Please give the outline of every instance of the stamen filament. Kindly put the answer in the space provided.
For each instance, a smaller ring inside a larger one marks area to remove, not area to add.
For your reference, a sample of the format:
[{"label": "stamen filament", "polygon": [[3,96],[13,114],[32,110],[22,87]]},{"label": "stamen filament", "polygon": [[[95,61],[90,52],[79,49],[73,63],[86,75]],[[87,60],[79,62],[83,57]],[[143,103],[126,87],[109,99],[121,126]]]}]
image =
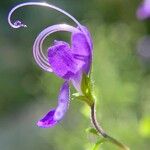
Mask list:
[{"label": "stamen filament", "polygon": [[20,4],[14,7],[9,13],[8,18],[8,22],[10,25],[10,26],[14,28],[27,27],[27,25],[26,25],[20,21],[18,20],[13,23],[12,24],[11,17],[15,10],[17,10],[19,8],[26,6],[42,6],[51,8],[60,12],[67,16],[72,20],[80,27],[81,27],[81,24],[71,15],[65,11],[53,5],[43,2],[27,2]]},{"label": "stamen filament", "polygon": [[74,17],[65,11],[53,5],[43,2],[27,2],[20,4],[14,7],[9,13],[8,18],[8,22],[10,25],[10,26],[14,28],[27,27],[27,25],[26,25],[19,20],[18,20],[13,23],[12,24],[11,17],[15,10],[17,10],[19,8],[26,6],[41,6],[48,7],[52,9],[56,10],[62,13],[67,16],[77,24],[78,28],[76,28],[72,26],[65,24],[60,24],[51,26],[45,29],[39,34],[34,43],[33,48],[33,53],[35,60],[40,67],[46,71],[51,72],[52,72],[52,70],[50,66],[48,61],[47,56],[44,55],[42,47],[44,41],[46,37],[55,32],[61,31],[65,31],[73,33],[74,32],[83,32],[88,40],[88,39],[82,26]]}]

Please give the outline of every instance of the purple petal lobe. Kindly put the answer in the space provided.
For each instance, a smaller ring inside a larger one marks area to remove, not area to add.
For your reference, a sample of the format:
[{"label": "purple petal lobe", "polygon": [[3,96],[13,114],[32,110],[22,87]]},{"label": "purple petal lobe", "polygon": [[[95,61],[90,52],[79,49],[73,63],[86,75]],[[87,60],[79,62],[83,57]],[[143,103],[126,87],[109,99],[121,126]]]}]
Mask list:
[{"label": "purple petal lobe", "polygon": [[74,32],[72,35],[72,48],[74,53],[76,54],[80,54],[86,56],[90,54],[90,50],[92,49],[92,43],[89,32],[88,32],[86,28],[85,27],[83,28],[84,34],[82,31],[78,32]]},{"label": "purple petal lobe", "polygon": [[55,109],[53,109],[49,111],[41,120],[37,122],[37,126],[44,128],[48,128],[52,127],[56,125],[58,121],[54,120],[53,115],[54,117]]},{"label": "purple petal lobe", "polygon": [[48,56],[49,62],[53,71],[55,72],[55,74],[64,79],[68,79],[76,74],[80,69],[83,66],[84,62],[85,61],[80,61],[80,62],[75,60],[69,45],[68,43],[61,41],[55,41],[54,45],[49,48],[48,51]]},{"label": "purple petal lobe", "polygon": [[59,96],[58,99],[58,105],[55,112],[54,117],[55,120],[61,120],[62,116],[63,117],[67,110],[69,105],[70,94],[68,82],[65,82],[60,90]]},{"label": "purple petal lobe", "polygon": [[56,108],[55,109],[51,109],[41,120],[37,122],[37,126],[44,128],[50,128],[55,126],[64,116],[67,110],[69,105],[70,93],[68,82],[66,81],[62,86],[60,90],[59,96],[58,99],[58,104]]},{"label": "purple petal lobe", "polygon": [[82,71],[88,74],[89,71],[91,66],[92,56],[92,42],[90,34],[87,29],[86,27],[82,26],[82,30],[84,31],[78,32],[74,32],[72,35],[72,50],[74,54],[76,59],[81,60],[83,59],[85,63],[85,64],[82,69]]},{"label": "purple petal lobe", "polygon": [[81,71],[77,73],[76,76],[74,76],[71,80],[73,85],[78,92],[82,95],[81,87],[82,73],[84,72]]},{"label": "purple petal lobe", "polygon": [[72,82],[74,86],[80,94],[81,92],[82,94],[81,87],[82,74],[83,72],[87,74],[88,74],[90,70],[92,61],[92,53],[93,45],[91,37],[89,32],[86,27],[82,26],[82,29],[80,26],[80,32],[74,32],[72,35],[72,40],[71,38],[72,46],[72,50],[74,54],[74,58],[77,60],[84,61],[85,63],[78,73],[72,78],[71,79]]},{"label": "purple petal lobe", "polygon": [[84,26],[82,26],[80,30],[82,29],[82,31],[85,36],[91,50],[93,49],[93,44],[91,35],[87,28]]}]

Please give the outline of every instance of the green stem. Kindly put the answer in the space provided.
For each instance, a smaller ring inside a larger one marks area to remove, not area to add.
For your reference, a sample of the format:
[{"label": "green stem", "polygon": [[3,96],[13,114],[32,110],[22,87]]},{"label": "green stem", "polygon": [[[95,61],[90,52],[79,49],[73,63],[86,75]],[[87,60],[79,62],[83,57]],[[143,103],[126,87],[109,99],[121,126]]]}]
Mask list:
[{"label": "green stem", "polygon": [[100,125],[97,121],[96,116],[95,106],[94,102],[91,106],[91,117],[92,123],[95,128],[99,133],[99,134],[103,136],[103,138],[104,138],[108,141],[114,144],[119,147],[123,150],[129,150],[129,148],[117,140],[107,134]]}]

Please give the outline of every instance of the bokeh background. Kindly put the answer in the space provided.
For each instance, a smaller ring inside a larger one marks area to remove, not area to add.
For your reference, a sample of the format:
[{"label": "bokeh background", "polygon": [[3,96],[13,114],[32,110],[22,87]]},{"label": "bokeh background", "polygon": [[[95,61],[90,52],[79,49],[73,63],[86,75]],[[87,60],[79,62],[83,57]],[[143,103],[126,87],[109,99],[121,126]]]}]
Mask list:
[{"label": "bokeh background", "polygon": [[[149,43],[150,29],[150,20],[140,21],[136,18],[136,10],[141,1],[139,0],[56,0],[48,0],[46,1],[66,10],[84,25],[88,27],[93,37],[94,47],[93,68],[92,72],[95,85],[95,93],[97,97],[97,112],[98,120],[101,121],[103,127],[108,133],[129,146],[133,150],[148,150],[150,147],[150,60],[150,47]],[[14,15],[12,19],[20,19],[25,21],[29,28],[24,28],[17,30],[10,27],[7,22],[7,15],[11,8],[17,4],[23,2],[19,0],[1,0],[0,3],[0,150],[88,150],[92,150],[93,144],[95,137],[86,133],[85,129],[90,127],[89,109],[81,102],[72,98],[68,113],[62,122],[52,129],[41,129],[36,126],[36,121],[42,117],[50,108],[55,107],[57,96],[62,80],[57,78],[55,75],[42,71],[36,64],[32,55],[32,47],[34,40],[40,31],[51,24],[67,22],[73,24],[67,17],[55,11],[40,7],[28,7],[19,9]],[[47,39],[45,43],[45,49],[51,44],[54,39],[69,40],[70,35],[66,33],[57,33]],[[99,148],[102,150],[116,150],[119,149],[111,144],[105,143]],[[72,87],[72,93],[75,91]]]}]

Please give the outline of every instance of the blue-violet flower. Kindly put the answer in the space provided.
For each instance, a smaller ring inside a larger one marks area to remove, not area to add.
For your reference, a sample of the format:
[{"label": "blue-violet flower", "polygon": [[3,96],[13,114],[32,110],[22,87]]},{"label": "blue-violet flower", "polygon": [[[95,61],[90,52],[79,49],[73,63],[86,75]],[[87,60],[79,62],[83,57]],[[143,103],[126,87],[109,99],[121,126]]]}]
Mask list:
[{"label": "blue-violet flower", "polygon": [[[64,116],[68,108],[70,96],[69,87],[69,82],[71,82],[79,93],[82,95],[81,84],[82,77],[83,73],[87,75],[88,76],[90,71],[92,59],[92,42],[90,34],[87,28],[86,27],[81,25],[75,18],[65,11],[53,5],[47,4],[48,3],[34,2],[28,2],[18,5],[11,10],[8,17],[8,22],[13,28],[28,27],[20,21],[16,20],[13,24],[11,21],[11,16],[15,10],[21,7],[29,5],[45,6],[56,10],[64,14],[74,21],[77,25],[77,27],[72,26],[67,24],[58,24],[50,26],[44,29],[37,37],[34,43],[33,48],[33,55],[36,62],[41,68],[48,72],[52,72],[60,78],[61,78],[65,81],[64,82],[60,90],[60,92],[58,98],[58,104],[56,108],[50,110],[37,124],[40,127],[46,128],[55,126]],[[64,41],[55,40],[52,45],[48,49],[47,54],[44,54],[42,46],[43,45],[43,41],[51,34],[60,31],[66,31],[71,33],[71,40],[70,44]]]},{"label": "blue-violet flower", "polygon": [[137,11],[137,15],[138,19],[143,20],[149,18],[150,18],[150,0],[144,0],[142,4],[141,3]]}]

